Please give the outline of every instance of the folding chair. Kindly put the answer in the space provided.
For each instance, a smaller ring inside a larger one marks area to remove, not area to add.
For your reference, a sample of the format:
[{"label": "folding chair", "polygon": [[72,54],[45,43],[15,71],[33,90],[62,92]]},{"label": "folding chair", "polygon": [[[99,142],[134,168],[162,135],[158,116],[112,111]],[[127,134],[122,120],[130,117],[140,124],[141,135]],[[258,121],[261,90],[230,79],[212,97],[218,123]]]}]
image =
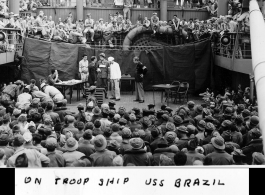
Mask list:
[{"label": "folding chair", "polygon": [[[171,101],[174,96],[175,98],[178,91],[180,84],[180,82],[178,81],[174,81],[170,84],[172,85],[176,85],[177,87],[170,90],[169,91],[169,96],[171,99]],[[176,97],[175,99],[174,97],[174,103],[175,101]]]},{"label": "folding chair", "polygon": [[185,82],[182,82],[179,86],[179,88],[176,94],[177,95],[176,99],[178,96],[180,103],[181,101],[182,96],[183,96],[183,100],[184,102],[185,98],[186,98],[188,102],[188,95],[189,83]]}]

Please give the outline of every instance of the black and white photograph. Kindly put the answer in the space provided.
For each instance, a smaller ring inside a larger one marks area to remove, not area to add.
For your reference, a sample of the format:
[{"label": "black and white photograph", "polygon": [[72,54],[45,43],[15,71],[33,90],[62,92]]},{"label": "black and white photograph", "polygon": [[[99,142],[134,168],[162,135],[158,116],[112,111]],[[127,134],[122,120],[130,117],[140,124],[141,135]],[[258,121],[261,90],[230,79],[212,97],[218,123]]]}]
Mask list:
[{"label": "black and white photograph", "polygon": [[252,167],[265,167],[264,145],[265,111],[265,0],[0,0],[0,168],[16,168],[16,185],[25,190],[19,194],[30,194],[37,191],[41,194],[85,194],[85,188],[90,188],[93,182],[98,186],[105,186],[104,190],[95,193],[114,193],[115,186],[122,191],[127,190],[129,194],[142,193],[159,194],[179,188],[178,193],[195,193],[200,188],[206,194],[237,194],[236,187],[244,186],[240,192],[247,194],[249,176],[248,169]]}]

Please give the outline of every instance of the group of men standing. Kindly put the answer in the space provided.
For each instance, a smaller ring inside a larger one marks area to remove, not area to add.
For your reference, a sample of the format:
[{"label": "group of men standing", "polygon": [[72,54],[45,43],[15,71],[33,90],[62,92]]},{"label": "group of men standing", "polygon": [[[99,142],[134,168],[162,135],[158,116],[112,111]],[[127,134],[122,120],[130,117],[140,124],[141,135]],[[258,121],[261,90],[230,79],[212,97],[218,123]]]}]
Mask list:
[{"label": "group of men standing", "polygon": [[[105,96],[106,100],[108,97],[108,91],[109,91],[108,87],[110,81],[111,91],[111,95],[110,99],[118,101],[120,100],[120,86],[121,72],[120,65],[115,61],[114,57],[108,57],[107,59],[105,53],[100,53],[98,61],[96,56],[91,56],[91,62],[89,63],[86,55],[84,55],[82,60],[79,63],[79,69],[80,77],[82,81],[86,81],[85,87],[96,85],[97,88],[104,88]],[[136,65],[135,72],[135,78],[136,100],[140,103],[144,103],[144,97],[143,80],[144,76],[147,72],[147,68],[140,62],[139,57],[134,57],[132,62]]]}]

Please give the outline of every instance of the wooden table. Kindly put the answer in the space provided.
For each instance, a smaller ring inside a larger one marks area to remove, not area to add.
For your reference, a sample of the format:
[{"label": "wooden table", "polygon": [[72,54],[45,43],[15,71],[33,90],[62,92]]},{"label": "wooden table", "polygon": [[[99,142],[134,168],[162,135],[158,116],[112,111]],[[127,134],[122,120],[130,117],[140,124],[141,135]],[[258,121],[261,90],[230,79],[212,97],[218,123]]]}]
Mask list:
[{"label": "wooden table", "polygon": [[120,88],[121,90],[121,85],[122,81],[129,81],[132,89],[132,96],[135,89],[135,78],[133,77],[121,77],[120,82]]},{"label": "wooden table", "polygon": [[[161,95],[161,102],[163,102],[163,94],[164,90],[166,91],[178,87],[177,85],[161,84],[157,84],[159,85],[154,85],[152,86],[153,90],[153,101],[155,106],[155,101],[154,92],[155,88],[159,89],[163,89]],[[166,103],[168,106],[169,93],[168,91],[167,94]]]},{"label": "wooden table", "polygon": [[72,95],[73,91],[73,87],[76,86],[77,88],[77,101],[81,100],[80,99],[80,89],[82,89],[82,85],[86,82],[85,81],[81,81],[81,80],[77,82],[67,83],[55,83],[54,86],[57,87],[62,87],[62,93],[66,99],[66,95],[65,92],[67,87],[70,88],[70,105],[71,103]]}]

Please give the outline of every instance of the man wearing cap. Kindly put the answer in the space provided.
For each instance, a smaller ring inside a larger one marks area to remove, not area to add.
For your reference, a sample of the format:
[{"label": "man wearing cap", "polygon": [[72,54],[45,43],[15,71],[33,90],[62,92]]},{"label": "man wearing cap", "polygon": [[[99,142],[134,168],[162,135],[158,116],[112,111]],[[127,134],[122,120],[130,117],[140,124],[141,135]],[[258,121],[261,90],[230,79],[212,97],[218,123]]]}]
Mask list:
[{"label": "man wearing cap", "polygon": [[97,135],[94,139],[94,146],[96,151],[95,153],[90,155],[90,156],[93,160],[93,166],[96,167],[113,166],[113,159],[116,157],[116,153],[107,149],[106,150],[107,144],[106,138],[102,135]]},{"label": "man wearing cap", "polygon": [[14,136],[13,145],[14,149],[15,147],[15,152],[7,161],[7,167],[15,167],[15,164],[17,157],[24,153],[26,154],[27,159],[29,168],[38,167],[47,167],[49,164],[50,163],[50,159],[43,154],[34,149],[27,149],[23,147],[23,145],[25,141],[22,135],[19,134]]},{"label": "man wearing cap", "polygon": [[39,152],[40,152],[42,151],[38,148],[34,146],[32,140],[33,140],[33,136],[32,136],[31,132],[28,131],[24,133],[23,136],[23,137],[25,141],[23,145],[24,148],[29,149],[34,149],[38,151]]},{"label": "man wearing cap", "polygon": [[105,89],[104,94],[105,92],[105,96],[106,100],[108,98],[107,94],[108,90],[108,79],[110,78],[110,74],[109,67],[110,67],[109,62],[105,59],[105,55],[104,53],[100,53],[99,56],[100,60],[97,63],[97,88],[103,88]]},{"label": "man wearing cap", "polygon": [[10,84],[6,86],[2,92],[1,99],[1,103],[7,106],[11,104],[12,104],[12,100],[16,100],[18,96],[19,95],[20,95],[24,87],[24,82],[19,80],[14,83],[15,84]]},{"label": "man wearing cap", "polygon": [[232,165],[234,163],[233,158],[232,156],[225,152],[225,146],[224,139],[222,137],[218,136],[217,137],[213,137],[211,140],[211,142],[213,146],[215,151],[207,155],[205,159],[206,162],[211,162],[211,165]]},{"label": "man wearing cap", "polygon": [[44,83],[42,83],[41,86],[40,85],[42,91],[44,91],[44,93],[50,96],[54,102],[61,101],[65,98],[64,97],[60,91],[56,88],[53,86],[48,85]]},{"label": "man wearing cap", "polygon": [[67,139],[65,146],[66,151],[67,152],[63,153],[63,158],[65,159],[66,165],[64,166],[69,167],[70,167],[72,163],[76,160],[78,160],[82,157],[86,155],[85,154],[78,151],[77,152],[78,146],[78,142],[72,137],[71,137]]},{"label": "man wearing cap", "polygon": [[173,162],[174,158],[174,154],[175,155],[172,150],[172,149],[168,147],[168,142],[164,139],[166,138],[160,138],[157,145],[157,148],[155,149],[152,157],[154,157],[151,160],[152,166],[159,166],[159,162],[161,155],[164,155],[171,159]]},{"label": "man wearing cap", "polygon": [[136,122],[136,118],[135,114],[131,113],[129,116],[130,122],[128,125],[128,126],[132,132],[139,130],[143,127],[141,125],[137,120]]},{"label": "man wearing cap", "polygon": [[249,134],[250,142],[245,145],[246,146],[242,148],[243,154],[246,155],[246,160],[247,164],[251,164],[252,159],[252,155],[254,152],[258,152],[262,153],[263,149],[263,141],[261,137],[262,134],[258,128],[253,128],[253,129],[249,131]]},{"label": "man wearing cap", "polygon": [[69,131],[73,133],[73,135],[77,134],[78,133],[78,129],[74,127],[75,118],[73,116],[67,115],[67,122],[68,126],[67,127],[63,129],[62,134],[64,134],[65,136],[66,132],[67,132]]},{"label": "man wearing cap", "polygon": [[123,156],[125,152],[125,151],[129,149],[132,149],[132,147],[129,143],[130,137],[131,139],[131,134],[132,134],[130,129],[128,128],[123,128],[122,133],[122,142],[120,146],[120,152]]},{"label": "man wearing cap", "polygon": [[48,95],[45,93],[41,91],[33,91],[31,94],[34,101],[34,99],[38,99],[42,102],[49,102],[49,101],[53,102],[52,98]]},{"label": "man wearing cap", "polygon": [[110,67],[110,74],[111,90],[111,96],[113,96],[109,99],[115,99],[117,101],[121,100],[120,99],[120,86],[121,72],[119,64],[116,62],[115,62],[113,57],[109,57],[108,59]]},{"label": "man wearing cap", "polygon": [[45,145],[48,151],[46,155],[50,160],[49,167],[65,167],[66,163],[61,151],[57,150],[56,149],[58,145],[57,141],[54,137],[50,137],[46,139]]},{"label": "man wearing cap", "polygon": [[126,166],[130,163],[134,164],[136,166],[149,166],[151,165],[151,161],[149,156],[144,148],[144,141],[140,138],[133,138],[129,140],[129,142],[132,147],[132,149],[130,149],[126,150],[124,156],[123,155],[124,163],[123,165]]},{"label": "man wearing cap", "polygon": [[[89,64],[87,59],[87,55],[86,54],[82,57],[84,58],[79,62],[79,71],[81,78],[82,82],[86,82],[88,81],[89,74],[88,69],[88,64]],[[84,87],[85,86],[86,88],[87,83],[85,83]]]},{"label": "man wearing cap", "polygon": [[86,115],[84,110],[85,108],[83,104],[81,103],[79,103],[77,107],[78,111],[78,112],[75,116],[75,118],[77,122],[82,121],[80,122],[86,123],[87,122],[86,119]]},{"label": "man wearing cap", "polygon": [[188,152],[186,153],[187,157],[187,160],[185,165],[190,166],[194,164],[192,163],[196,160],[204,161],[205,156],[202,154],[201,154],[195,150],[197,147],[197,139],[192,139],[188,141],[188,145],[187,148]]},{"label": "man wearing cap", "polygon": [[89,129],[85,131],[83,135],[83,140],[81,141],[79,141],[79,145],[77,151],[84,153],[87,157],[90,157],[91,154],[95,153],[95,148],[93,144],[92,146],[92,138],[93,138],[92,134],[92,130]]},{"label": "man wearing cap", "polygon": [[133,101],[138,101],[140,103],[144,103],[144,93],[143,82],[144,76],[145,76],[147,72],[147,68],[139,61],[139,56],[138,58],[137,56],[133,58],[133,61],[136,66],[135,73],[135,82],[136,96],[136,100]]},{"label": "man wearing cap", "polygon": [[247,164],[243,162],[243,161],[245,157],[245,156],[242,151],[241,149],[235,149],[232,153],[231,155],[233,156],[234,164],[235,165],[247,165]]},{"label": "man wearing cap", "polygon": [[85,25],[84,23],[85,27],[84,34],[87,34],[87,32],[90,32],[91,37],[91,41],[94,42],[94,28],[93,30],[94,25],[94,21],[95,20],[91,19],[91,15],[89,12],[87,15],[87,19],[85,21]]},{"label": "man wearing cap", "polygon": [[104,108],[100,109],[103,111],[101,111],[102,117],[100,120],[101,124],[101,128],[103,132],[104,131],[106,127],[111,125],[111,123],[108,119],[109,113],[109,108]]},{"label": "man wearing cap", "polygon": [[179,139],[176,143],[176,144],[180,151],[181,150],[184,148],[187,148],[189,139],[187,135],[188,133],[187,128],[185,126],[181,126],[177,128],[177,134]]}]

